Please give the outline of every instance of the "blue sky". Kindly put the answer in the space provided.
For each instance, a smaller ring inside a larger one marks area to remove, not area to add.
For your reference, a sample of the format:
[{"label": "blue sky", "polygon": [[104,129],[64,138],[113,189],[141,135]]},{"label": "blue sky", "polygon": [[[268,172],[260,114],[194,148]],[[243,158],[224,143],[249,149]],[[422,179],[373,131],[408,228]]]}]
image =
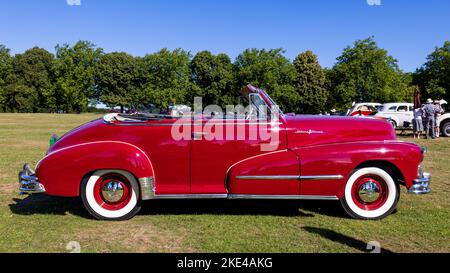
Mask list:
[{"label": "blue sky", "polygon": [[322,66],[331,67],[344,48],[358,39],[374,36],[379,45],[384,48],[399,61],[400,67],[406,71],[413,71],[424,62],[427,55],[437,46],[442,46],[445,40],[450,40],[450,0],[369,0],[380,1],[381,5],[368,5],[367,0],[240,0],[127,0],[81,0],[81,6],[69,6],[66,0],[0,0],[0,44],[6,45],[14,53],[20,53],[36,45],[53,52],[56,44],[67,43],[71,44],[81,39],[93,42],[107,51],[125,51],[135,55],[143,55],[154,52],[164,47],[172,49],[180,47],[194,53],[204,49],[217,53],[224,52],[230,55],[233,59],[246,48],[285,48],[287,58],[293,59],[300,52],[310,49],[317,54]]}]

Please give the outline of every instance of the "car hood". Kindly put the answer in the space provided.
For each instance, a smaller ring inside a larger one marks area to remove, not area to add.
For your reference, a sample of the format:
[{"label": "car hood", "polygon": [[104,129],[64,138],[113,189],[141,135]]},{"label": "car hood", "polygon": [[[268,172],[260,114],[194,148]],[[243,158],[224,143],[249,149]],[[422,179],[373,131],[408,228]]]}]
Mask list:
[{"label": "car hood", "polygon": [[286,119],[288,139],[288,144],[289,148],[299,147],[313,145],[319,145],[343,142],[368,141],[373,141],[396,140],[396,135],[394,129],[387,121],[364,117],[347,117],[325,116],[315,116],[300,115],[296,116],[287,116]]}]

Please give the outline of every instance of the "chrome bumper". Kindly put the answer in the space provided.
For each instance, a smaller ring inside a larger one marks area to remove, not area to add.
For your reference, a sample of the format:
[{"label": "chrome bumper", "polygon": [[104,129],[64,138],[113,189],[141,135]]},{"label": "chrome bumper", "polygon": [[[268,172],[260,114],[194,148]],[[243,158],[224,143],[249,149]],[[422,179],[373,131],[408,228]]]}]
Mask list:
[{"label": "chrome bumper", "polygon": [[413,180],[413,183],[411,187],[408,191],[408,193],[413,194],[426,194],[431,192],[430,185],[431,179],[431,175],[432,174],[423,172],[421,167],[419,167],[419,169],[418,178]]},{"label": "chrome bumper", "polygon": [[30,168],[29,164],[25,164],[22,170],[18,173],[19,179],[19,188],[20,194],[21,194],[45,193],[45,188],[38,180],[34,171]]}]

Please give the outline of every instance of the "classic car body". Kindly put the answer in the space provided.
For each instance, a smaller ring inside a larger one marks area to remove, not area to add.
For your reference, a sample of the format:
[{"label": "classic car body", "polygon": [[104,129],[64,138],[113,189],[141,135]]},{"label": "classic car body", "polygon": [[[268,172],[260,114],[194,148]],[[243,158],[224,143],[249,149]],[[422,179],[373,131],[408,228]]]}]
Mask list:
[{"label": "classic car body", "polygon": [[441,132],[443,136],[450,137],[450,113],[448,112],[447,112],[439,116],[438,123],[440,127],[440,132]]},{"label": "classic car body", "polygon": [[[244,93],[249,96],[250,106],[266,104],[276,119],[269,119],[268,115],[221,118],[206,115],[181,117],[110,114],[76,128],[59,139],[48,151],[47,155],[39,161],[34,172],[27,164],[19,174],[20,190],[27,193],[45,193],[50,195],[71,197],[80,196],[88,211],[98,219],[128,219],[139,211],[141,200],[183,198],[301,199],[340,200],[345,210],[353,217],[363,219],[378,219],[387,216],[395,209],[399,196],[399,185],[405,186],[410,193],[429,193],[430,175],[422,171],[420,164],[423,159],[423,151],[415,144],[398,141],[391,125],[385,121],[379,120],[357,119],[350,117],[290,116],[282,114],[268,95],[263,90],[247,85]],[[255,133],[255,124],[266,127],[269,133],[276,135],[275,140]],[[177,125],[189,130],[188,138],[174,137],[174,129]],[[218,131],[220,125],[227,138],[209,138],[210,134]],[[215,130],[209,130],[205,127],[212,124]],[[237,135],[240,129],[244,137]]]},{"label": "classic car body", "polygon": [[394,128],[412,127],[412,121],[414,117],[413,110],[413,103],[386,103],[381,106],[378,111],[375,115],[376,118],[381,118],[388,119]]}]

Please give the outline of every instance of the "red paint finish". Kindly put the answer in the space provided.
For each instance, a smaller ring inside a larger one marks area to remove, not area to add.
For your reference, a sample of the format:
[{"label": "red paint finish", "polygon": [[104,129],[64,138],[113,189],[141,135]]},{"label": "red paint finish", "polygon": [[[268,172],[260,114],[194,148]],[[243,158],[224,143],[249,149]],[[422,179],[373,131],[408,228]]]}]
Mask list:
[{"label": "red paint finish", "polygon": [[297,156],[294,152],[286,150],[268,153],[245,160],[237,163],[230,169],[229,178],[227,185],[229,189],[229,193],[236,194],[247,194],[268,195],[272,194],[285,195],[298,195],[300,192],[300,180],[286,179],[278,180],[254,179],[248,180],[236,178],[239,176],[275,176],[281,174],[291,176],[300,176],[299,160]]},{"label": "red paint finish", "polygon": [[287,116],[287,126],[289,147],[291,148],[334,143],[354,142],[361,141],[363,142],[372,141],[396,140],[395,132],[387,121],[383,120],[364,118],[347,117],[325,116],[314,116]]},{"label": "red paint finish", "polygon": [[148,177],[153,175],[152,166],[145,153],[137,147],[121,142],[104,141],[100,142],[87,142],[82,144],[70,146],[52,152],[42,159],[37,165],[36,174],[40,181],[45,185],[46,191],[49,195],[70,196],[78,196],[80,184],[83,178],[90,173],[96,170],[105,169],[116,169],[129,171],[137,177]]},{"label": "red paint finish", "polygon": [[[94,171],[102,169],[115,169],[128,171],[137,178],[155,177],[156,194],[220,194],[224,193],[270,195],[314,195],[343,197],[345,182],[356,167],[369,161],[390,164],[400,172],[407,188],[411,186],[412,180],[416,178],[418,166],[422,158],[420,148],[415,144],[396,141],[395,131],[386,121],[364,118],[317,116],[280,116],[279,123],[267,125],[270,132],[278,131],[278,143],[269,151],[261,150],[261,144],[266,144],[271,141],[256,134],[257,138],[250,138],[258,127],[252,126],[250,120],[227,120],[224,126],[224,132],[238,123],[242,124],[246,135],[243,139],[237,138],[237,131],[231,133],[235,138],[229,138],[224,134],[224,139],[208,139],[208,132],[198,139],[173,139],[172,134],[172,126],[175,122],[184,124],[195,133],[198,125],[205,125],[206,119],[195,120],[187,119],[165,118],[138,123],[118,122],[107,123],[100,119],[88,123],[75,129],[64,136],[50,149],[47,156],[39,162],[36,172],[39,180],[46,188],[47,194],[63,196],[78,196],[82,179]],[[237,176],[277,176],[308,176],[343,175],[343,179],[315,180],[298,180],[293,179],[277,180],[241,180]],[[271,99],[261,90],[254,88],[246,91],[260,93],[261,97],[271,106]],[[208,120],[208,124],[215,124],[215,120]]]},{"label": "red paint finish", "polygon": [[[214,126],[214,124],[223,124],[222,129],[224,137],[220,140],[214,139],[208,140],[209,133],[205,133],[199,140],[192,140],[191,149],[191,193],[226,193],[227,189],[224,186],[227,176],[227,171],[235,164],[241,161],[267,152],[261,150],[261,145],[270,145],[270,139],[257,133],[251,138],[250,132],[258,132],[258,127],[253,122],[246,120],[226,121],[224,125],[221,120],[209,120],[208,124]],[[279,142],[272,148],[275,150],[281,150],[286,149],[286,135],[283,124],[272,125],[262,122],[260,126],[266,126],[270,133],[271,129],[276,127],[279,131]],[[204,125],[207,121],[202,119],[201,124]],[[226,138],[226,132],[229,132],[229,138]],[[280,168],[279,173],[284,172]],[[242,129],[242,133],[237,132]]]},{"label": "red paint finish", "polygon": [[345,179],[337,180],[302,181],[300,189],[301,194],[308,195],[316,195],[320,194],[329,195],[335,195],[341,198],[344,194],[345,183],[354,169],[366,162],[378,162],[391,164],[397,168],[401,173],[407,188],[411,187],[413,179],[417,177],[418,166],[422,158],[421,152],[419,147],[412,143],[393,141],[371,141],[361,142],[335,143],[295,148],[292,150],[300,157],[301,171],[301,175],[343,175]]}]

